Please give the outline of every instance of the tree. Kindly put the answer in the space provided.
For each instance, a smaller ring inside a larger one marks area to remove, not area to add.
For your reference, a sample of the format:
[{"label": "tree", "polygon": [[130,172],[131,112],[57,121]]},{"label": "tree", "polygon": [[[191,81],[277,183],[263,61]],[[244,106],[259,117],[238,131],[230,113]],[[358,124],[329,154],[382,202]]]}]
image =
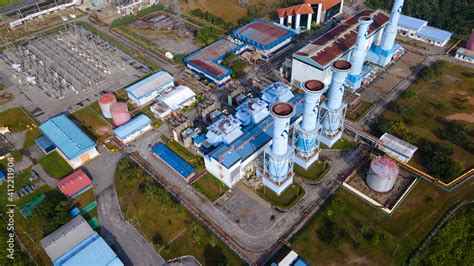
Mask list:
[{"label": "tree", "polygon": [[197,39],[207,45],[208,45],[214,42],[221,36],[219,32],[216,28],[212,27],[205,27],[200,29],[199,29],[197,33]]},{"label": "tree", "polygon": [[157,245],[162,246],[164,243],[163,237],[157,232],[153,237],[153,243]]}]

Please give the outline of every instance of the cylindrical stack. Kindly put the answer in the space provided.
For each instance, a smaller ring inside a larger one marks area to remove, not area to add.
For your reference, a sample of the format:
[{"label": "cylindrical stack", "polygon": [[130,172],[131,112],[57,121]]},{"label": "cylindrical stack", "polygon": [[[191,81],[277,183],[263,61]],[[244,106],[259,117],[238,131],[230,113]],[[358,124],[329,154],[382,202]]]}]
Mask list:
[{"label": "cylindrical stack", "polygon": [[131,119],[131,116],[126,103],[118,102],[120,103],[115,103],[111,105],[110,109],[113,122],[115,126],[119,126],[126,123],[127,122]]},{"label": "cylindrical stack", "polygon": [[332,64],[332,68],[333,72],[332,78],[328,93],[327,105],[330,110],[336,110],[341,106],[343,98],[344,93],[344,89],[343,85],[348,73],[351,69],[351,63],[345,60],[338,60]]},{"label": "cylindrical stack", "polygon": [[366,177],[366,182],[369,187],[373,190],[377,192],[388,192],[393,189],[396,179],[399,173],[399,168],[397,164],[392,160],[388,158],[384,157],[379,157],[372,160],[368,173]]},{"label": "cylindrical stack", "polygon": [[110,110],[111,105],[117,102],[115,95],[112,93],[106,93],[99,96],[99,105],[103,115],[106,118],[112,118],[112,116]]},{"label": "cylindrical stack", "polygon": [[324,83],[318,80],[308,80],[301,86],[305,93],[304,104],[304,109],[303,114],[302,121],[297,131],[296,148],[298,156],[303,158],[307,158],[313,156],[315,151],[318,147],[317,142],[317,125],[319,109],[320,99],[326,88]]},{"label": "cylindrical stack", "polygon": [[286,154],[288,150],[288,144],[289,130],[290,118],[294,115],[295,111],[292,105],[284,102],[279,102],[271,105],[271,114],[273,118],[273,132],[272,153],[278,156],[282,156]]},{"label": "cylindrical stack", "polygon": [[366,55],[367,37],[368,32],[369,28],[373,21],[372,17],[368,16],[363,16],[358,19],[359,23],[359,27],[358,29],[356,45],[354,50],[351,55],[351,60],[352,68],[350,72],[350,76],[357,76],[361,74]]},{"label": "cylindrical stack", "polygon": [[381,43],[380,48],[385,51],[391,51],[394,45],[397,33],[397,27],[400,15],[402,11],[404,0],[395,0],[392,9],[389,22],[385,29],[383,34]]}]

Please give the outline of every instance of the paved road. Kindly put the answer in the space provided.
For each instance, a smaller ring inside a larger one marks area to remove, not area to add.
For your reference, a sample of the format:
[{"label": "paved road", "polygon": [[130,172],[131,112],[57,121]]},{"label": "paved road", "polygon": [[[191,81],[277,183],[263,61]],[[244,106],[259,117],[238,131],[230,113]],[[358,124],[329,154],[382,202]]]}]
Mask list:
[{"label": "paved road", "polygon": [[123,218],[114,185],[114,178],[116,166],[122,155],[118,153],[109,153],[104,150],[99,150],[102,154],[89,163],[86,168],[93,178],[95,183],[94,192],[97,198],[99,219],[101,226],[101,234],[109,245],[113,247],[119,256],[126,265],[141,265],[145,266],[152,265],[164,265],[166,262],[143,236],[140,232]]}]

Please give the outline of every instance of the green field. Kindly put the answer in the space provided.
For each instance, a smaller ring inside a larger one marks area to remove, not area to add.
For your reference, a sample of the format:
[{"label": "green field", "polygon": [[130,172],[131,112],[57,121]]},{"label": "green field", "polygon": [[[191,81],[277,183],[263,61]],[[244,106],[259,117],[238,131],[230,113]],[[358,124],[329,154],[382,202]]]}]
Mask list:
[{"label": "green field", "polygon": [[[441,63],[426,70],[424,74],[399,97],[380,115],[378,126],[380,133],[389,132],[419,147],[413,159],[410,163],[447,182],[458,175],[474,166],[474,134],[472,134],[474,119],[474,70],[449,63]],[[436,147],[430,149],[426,143],[433,143]],[[438,160],[444,155],[448,158]],[[452,158],[456,163],[449,162]],[[434,156],[428,153],[438,153]]]},{"label": "green field", "polygon": [[467,199],[474,199],[474,182],[471,181],[462,185],[452,192],[445,192],[421,179],[397,210],[390,217],[344,189],[339,189],[310,220],[305,226],[290,242],[293,249],[312,265],[343,265],[347,264],[370,265],[403,265],[420,243],[449,208],[460,200]]},{"label": "green field", "polygon": [[311,165],[308,169],[305,169],[295,164],[294,170],[296,175],[310,182],[316,182],[320,181],[329,170],[330,168],[330,164],[328,160],[323,158],[319,158],[316,162]]},{"label": "green field", "polygon": [[41,136],[41,132],[37,129],[37,125],[35,121],[20,107],[15,107],[6,110],[0,113],[0,126],[5,126],[9,127],[12,132],[19,132],[26,131],[26,134],[24,146],[25,148],[29,147],[34,144],[35,139]]},{"label": "green field", "polygon": [[374,105],[374,104],[366,102],[362,102],[357,108],[357,109],[350,113],[348,113],[346,114],[346,118],[352,121],[357,121],[363,117]]},{"label": "green field", "polygon": [[211,174],[207,173],[201,177],[191,185],[212,202],[214,202],[228,190],[229,188],[221,182],[215,177]]},{"label": "green field", "polygon": [[331,148],[327,147],[325,144],[321,143],[320,144],[321,149],[327,149],[344,150],[348,150],[352,149],[355,145],[355,143],[350,141],[343,138],[342,138],[334,144]]},{"label": "green field", "polygon": [[8,6],[22,2],[22,0],[0,0],[0,8],[6,7]]},{"label": "green field", "polygon": [[184,206],[177,202],[163,189],[155,184],[148,175],[128,158],[124,158],[118,165],[115,180],[116,188],[120,204],[125,217],[132,224],[149,240],[166,260],[185,255],[193,255],[202,263],[206,265],[241,265],[242,261],[219,239],[199,222],[186,210]]},{"label": "green field", "polygon": [[64,177],[73,172],[73,170],[65,160],[61,157],[57,151],[55,151],[51,153],[38,160],[38,162],[47,173],[52,177],[58,179],[60,179]]},{"label": "green field", "polygon": [[305,195],[305,191],[300,184],[295,182],[291,185],[279,196],[271,190],[263,186],[257,190],[258,195],[270,203],[274,206],[283,210],[287,210],[291,208],[295,204]]}]

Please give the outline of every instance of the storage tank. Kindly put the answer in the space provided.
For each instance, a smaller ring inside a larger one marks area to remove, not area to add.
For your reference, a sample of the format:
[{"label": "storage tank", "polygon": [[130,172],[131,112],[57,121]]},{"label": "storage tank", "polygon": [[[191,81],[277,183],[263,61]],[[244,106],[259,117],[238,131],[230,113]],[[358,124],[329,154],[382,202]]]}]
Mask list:
[{"label": "storage tank", "polygon": [[99,96],[99,105],[103,115],[106,118],[112,118],[112,116],[110,110],[111,105],[117,102],[115,95],[112,93],[106,93]]},{"label": "storage tank", "polygon": [[110,110],[113,122],[115,126],[119,126],[128,122],[131,118],[130,112],[128,111],[128,107],[126,103],[119,102],[111,105]]},{"label": "storage tank", "polygon": [[372,160],[368,173],[366,177],[366,182],[369,187],[373,190],[377,192],[388,192],[393,189],[394,184],[399,173],[399,168],[397,164],[393,160],[386,157],[379,157]]}]

